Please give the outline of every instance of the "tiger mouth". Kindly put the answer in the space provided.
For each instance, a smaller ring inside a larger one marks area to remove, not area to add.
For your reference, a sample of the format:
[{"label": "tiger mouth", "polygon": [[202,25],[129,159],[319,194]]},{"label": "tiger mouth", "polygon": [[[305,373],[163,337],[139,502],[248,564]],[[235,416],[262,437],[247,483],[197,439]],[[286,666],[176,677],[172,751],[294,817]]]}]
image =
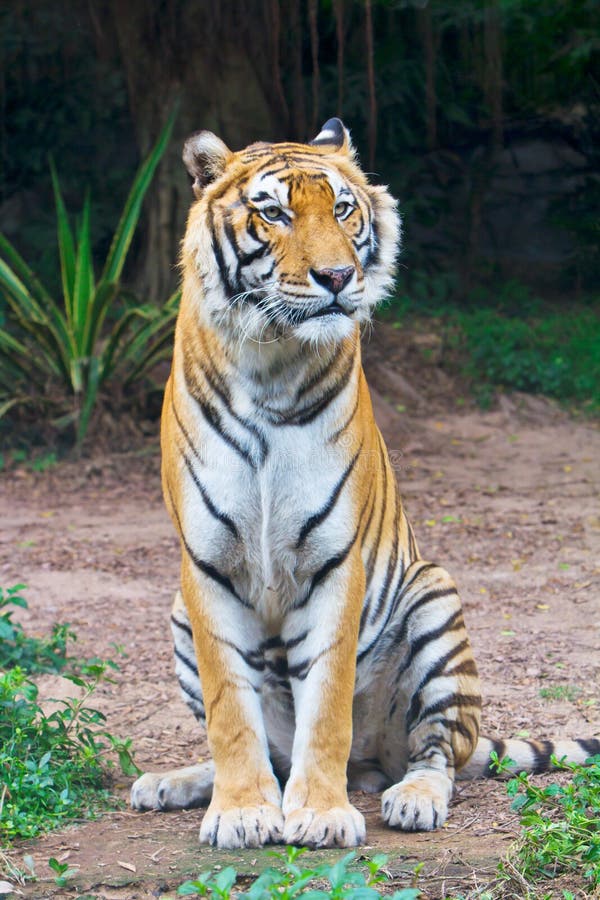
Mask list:
[{"label": "tiger mouth", "polygon": [[337,301],[329,305],[320,309],[313,313],[309,314],[305,317],[305,320],[324,317],[330,315],[337,315],[342,314],[349,317],[349,310],[344,309]]}]

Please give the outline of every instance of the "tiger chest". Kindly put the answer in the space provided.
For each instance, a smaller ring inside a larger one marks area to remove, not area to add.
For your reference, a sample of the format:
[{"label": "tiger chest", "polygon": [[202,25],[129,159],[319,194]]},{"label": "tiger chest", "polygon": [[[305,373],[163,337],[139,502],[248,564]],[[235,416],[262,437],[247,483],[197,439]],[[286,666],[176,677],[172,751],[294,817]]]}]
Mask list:
[{"label": "tiger chest", "polygon": [[351,490],[334,496],[347,462],[343,448],[333,450],[320,440],[317,430],[285,427],[266,435],[266,453],[246,459],[234,448],[206,436],[204,464],[193,473],[185,470],[187,519],[191,523],[200,555],[230,581],[239,595],[244,598],[267,623],[279,624],[286,612],[302,595],[314,574],[345,545],[353,531],[354,512]]}]

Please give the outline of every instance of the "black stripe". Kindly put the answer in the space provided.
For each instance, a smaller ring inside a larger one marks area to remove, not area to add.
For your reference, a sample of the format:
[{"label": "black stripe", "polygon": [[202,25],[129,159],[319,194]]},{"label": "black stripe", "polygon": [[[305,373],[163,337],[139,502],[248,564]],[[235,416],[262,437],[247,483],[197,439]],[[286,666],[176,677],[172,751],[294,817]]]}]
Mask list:
[{"label": "black stripe", "polygon": [[191,659],[176,647],[174,647],[174,653],[177,658],[186,666],[194,676],[198,679],[199,675],[198,670],[197,663],[195,659]]},{"label": "black stripe", "polygon": [[298,389],[296,393],[296,400],[297,402],[306,394],[322,381],[330,374],[332,369],[337,365],[342,352],[340,348],[336,348],[335,352],[325,366],[319,369],[308,378]]},{"label": "black stripe", "polygon": [[446,738],[440,735],[435,735],[431,737],[420,747],[414,753],[409,756],[408,761],[413,763],[423,758],[427,753],[429,758],[436,754],[428,754],[429,751],[435,748],[438,752],[440,752],[447,758],[448,754],[441,748],[445,745],[450,748],[450,741]]},{"label": "black stripe", "polygon": [[285,643],[286,650],[292,649],[298,646],[305,640],[309,633],[307,629],[294,638],[289,639]]},{"label": "black stripe", "polygon": [[[411,725],[418,717],[420,721],[424,717],[420,715],[422,700],[421,694],[424,688],[433,680],[438,677],[445,675],[445,668],[448,662],[459,654],[468,647],[468,639],[464,639],[449,651],[441,658],[426,672],[418,686],[414,692],[407,713],[407,722],[409,730]],[[481,698],[479,698],[479,706],[481,702]]]},{"label": "black stripe", "polygon": [[[358,654],[357,659],[357,664],[361,662],[378,644],[390,621],[395,614],[399,604],[406,591],[406,585],[400,584],[394,594],[394,600],[389,606],[387,615],[379,630],[367,647]],[[396,644],[400,642],[405,638],[408,621],[411,611],[410,609],[405,615],[401,622],[393,627],[388,643]],[[412,586],[422,572],[432,569],[438,568],[434,563],[425,563],[417,573],[413,575],[408,583],[408,589]],[[448,591],[449,594],[454,591]],[[432,597],[428,599],[436,599]]]},{"label": "black stripe", "polygon": [[273,636],[263,641],[260,646],[260,650],[263,652],[269,650],[282,648],[284,645],[281,638],[278,634],[277,636]]},{"label": "black stripe", "polygon": [[445,673],[449,676],[464,675],[471,675],[477,678],[478,674],[477,666],[473,658],[466,659],[454,666]]},{"label": "black stripe", "polygon": [[238,455],[242,458],[255,470],[256,466],[252,458],[248,449],[241,446],[236,439],[224,430],[221,416],[217,409],[204,397],[196,381],[191,384],[191,373],[187,372],[187,367],[184,367],[184,371],[186,383],[189,392],[197,404],[206,422],[222,440],[234,449]]},{"label": "black stripe", "polygon": [[171,404],[172,411],[175,417],[177,424],[184,436],[188,445],[199,462],[203,464],[205,463],[193,442],[189,433],[183,423],[179,415],[174,402],[173,398]]},{"label": "black stripe", "polygon": [[[399,526],[400,512],[401,508],[397,490],[394,490],[394,520],[392,530],[392,540],[393,542],[392,551],[389,557],[384,582],[380,591],[374,611],[369,620],[369,625],[374,625],[384,610],[393,576],[398,562],[399,530]],[[403,576],[402,563],[400,578]]]},{"label": "black stripe", "polygon": [[191,626],[187,623],[180,622],[174,615],[171,615],[171,623],[173,624],[181,630],[185,632],[193,640],[193,634]]},{"label": "black stripe", "polygon": [[407,611],[405,615],[405,623],[407,623],[409,618],[411,618],[415,612],[434,600],[440,599],[445,596],[456,595],[456,587],[446,587],[444,588],[433,588],[427,591],[419,597],[419,598]]},{"label": "black stripe", "polygon": [[[454,707],[465,707],[469,706],[479,708],[481,704],[481,699],[479,695],[459,694],[454,693],[445,695],[438,700],[427,707],[419,714],[418,719],[414,724],[421,722],[433,715]],[[410,718],[410,709],[407,715],[407,730],[413,730],[410,726],[414,723]]]},{"label": "black stripe", "polygon": [[273,425],[303,425],[308,424],[318,417],[342,391],[348,383],[352,374],[356,357],[353,353],[350,357],[347,364],[337,381],[320,397],[300,410],[289,415],[281,414],[275,414],[271,420]]},{"label": "black stripe", "polygon": [[457,733],[470,740],[472,740],[474,735],[476,736],[478,732],[478,724],[472,715],[468,715],[464,718],[469,718],[473,723],[473,728],[471,731],[462,720],[449,720],[445,718],[439,718],[434,721],[453,733]]},{"label": "black stripe", "polygon": [[306,679],[315,661],[307,659],[299,663],[292,666],[287,666],[287,671],[289,678],[302,681]]},{"label": "black stripe", "polygon": [[190,558],[198,569],[210,578],[225,588],[244,608],[254,609],[250,603],[239,596],[235,590],[231,581],[211,564],[199,558],[193,551],[186,539],[177,508],[174,502],[170,486],[167,481],[167,487],[172,509],[176,519],[178,528],[182,542]]},{"label": "black stripe", "polygon": [[242,251],[238,243],[234,228],[229,217],[225,221],[224,225],[225,233],[235,253],[237,261],[237,265],[236,276],[238,284],[242,285],[241,274],[241,269],[250,265],[255,261],[265,256],[270,251],[270,246],[268,242],[260,241],[261,246],[255,250],[248,253]]},{"label": "black stripe", "polygon": [[320,510],[309,517],[302,527],[296,543],[296,549],[300,549],[310,532],[320,525],[329,515],[336,504],[341,492],[353,469],[360,454],[362,448],[362,444],[361,446],[346,468],[327,501]]},{"label": "black stripe", "polygon": [[600,740],[594,739],[577,739],[576,742],[582,750],[586,753],[588,757],[592,757],[600,754]]},{"label": "black stripe", "polygon": [[182,455],[188,470],[195,484],[199,491],[205,505],[213,517],[222,523],[231,533],[235,538],[239,538],[239,533],[237,528],[233,521],[228,515],[217,508],[210,498],[195,472],[193,468],[192,463],[184,452]]},{"label": "black stripe", "polygon": [[240,286],[233,283],[230,277],[221,246],[218,240],[215,227],[213,208],[212,203],[208,210],[208,223],[211,234],[212,249],[217,263],[223,284],[227,292],[230,297],[240,292]]},{"label": "black stripe", "polygon": [[219,398],[225,407],[228,413],[239,425],[245,429],[256,438],[260,445],[261,453],[261,461],[264,462],[269,450],[268,445],[264,436],[258,428],[250,421],[244,417],[240,416],[233,408],[231,397],[228,387],[222,374],[218,369],[213,360],[208,349],[203,342],[203,357],[208,363],[210,368],[210,372],[201,364],[200,369],[210,387]]},{"label": "black stripe", "polygon": [[353,420],[357,411],[359,405],[360,395],[359,389],[356,392],[356,397],[354,405],[352,411],[350,415],[343,425],[336,430],[328,439],[328,443],[335,443],[340,435],[345,431]]},{"label": "black stripe", "polygon": [[371,228],[372,243],[364,263],[364,267],[365,269],[372,263],[376,265],[380,262],[380,246],[378,238],[378,226],[376,217],[373,216],[370,224]]},{"label": "black stripe", "polygon": [[360,521],[357,528],[348,544],[337,554],[329,558],[325,563],[315,574],[312,579],[311,584],[307,593],[303,600],[293,606],[296,609],[300,609],[305,607],[309,602],[314,591],[328,576],[331,572],[343,564],[355,543],[360,525]]},{"label": "black stripe", "polygon": [[265,667],[265,661],[260,649],[254,650],[246,651],[239,647],[232,641],[211,632],[211,636],[218,642],[227,646],[234,650],[244,661],[249,667],[257,671],[262,672]]},{"label": "black stripe", "polygon": [[546,772],[551,768],[551,756],[554,751],[554,744],[550,741],[525,741],[532,751],[534,759],[533,767],[531,771],[535,774]]},{"label": "black stripe", "polygon": [[415,657],[426,645],[442,636],[446,633],[465,626],[462,614],[462,609],[459,608],[441,625],[422,634],[414,641],[410,645],[409,653],[403,664],[399,674],[403,673],[413,662]]}]

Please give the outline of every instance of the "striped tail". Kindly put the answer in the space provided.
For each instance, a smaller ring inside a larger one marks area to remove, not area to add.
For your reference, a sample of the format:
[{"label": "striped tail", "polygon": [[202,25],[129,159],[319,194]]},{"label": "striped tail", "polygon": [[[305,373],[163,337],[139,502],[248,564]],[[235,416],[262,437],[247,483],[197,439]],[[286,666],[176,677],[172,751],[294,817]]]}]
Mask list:
[{"label": "striped tail", "polygon": [[551,771],[554,767],[551,761],[552,757],[571,763],[583,764],[592,757],[600,754],[600,739],[552,740],[520,740],[514,739],[502,740],[480,737],[474,753],[457,775],[458,780],[467,780],[485,777],[499,777],[496,767],[491,761],[490,753],[495,752],[500,760],[508,758],[515,763],[505,770],[509,775],[524,771],[531,773],[541,773]]}]

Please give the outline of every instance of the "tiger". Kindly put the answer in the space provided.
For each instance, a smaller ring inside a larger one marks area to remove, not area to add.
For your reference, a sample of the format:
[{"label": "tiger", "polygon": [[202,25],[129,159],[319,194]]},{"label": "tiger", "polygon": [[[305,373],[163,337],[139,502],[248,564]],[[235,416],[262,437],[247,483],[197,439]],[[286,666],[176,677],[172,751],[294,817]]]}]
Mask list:
[{"label": "tiger", "polygon": [[470,778],[494,774],[491,753],[512,758],[518,770],[541,771],[550,768],[552,754],[580,762],[600,751],[600,741],[498,741],[479,736],[481,701],[479,680],[455,583],[443,568],[422,558],[404,510],[388,453],[375,420],[361,361],[360,331],[392,286],[401,233],[398,205],[384,186],[370,184],[360,167],[347,128],[333,117],[310,143],[254,143],[236,153],[210,131],[195,132],[185,143],[183,156],[195,193],[182,246],[182,297],[175,333],[172,368],[165,390],[161,429],[163,497],[181,544],[181,583],[171,615],[176,672],[184,699],[206,730],[211,759],[186,768],[142,775],[132,786],[131,803],[136,810],[205,807],[199,842],[230,849],[282,842],[310,847],[352,847],[366,842],[365,819],[348,798],[348,789],[382,793],[382,819],[393,828],[430,831],[444,825],[456,776]]}]

